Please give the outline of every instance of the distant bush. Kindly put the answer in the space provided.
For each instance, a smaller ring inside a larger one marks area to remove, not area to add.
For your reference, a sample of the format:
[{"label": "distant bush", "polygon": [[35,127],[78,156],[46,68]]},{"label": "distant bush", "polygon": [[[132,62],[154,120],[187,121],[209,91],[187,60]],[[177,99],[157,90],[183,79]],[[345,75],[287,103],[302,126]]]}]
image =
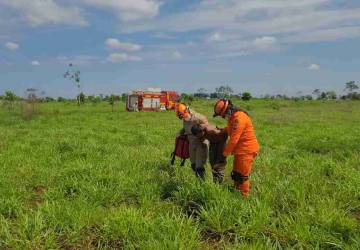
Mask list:
[{"label": "distant bush", "polygon": [[281,106],[278,102],[274,101],[270,103],[269,106],[271,109],[279,111],[277,110],[280,110]]},{"label": "distant bush", "polygon": [[337,99],[337,95],[335,91],[327,91],[326,94],[327,99],[332,99],[333,100]]},{"label": "distant bush", "polygon": [[85,103],[86,97],[84,93],[82,91],[77,97],[78,104],[80,105]]},{"label": "distant bush", "polygon": [[9,107],[10,109],[14,108],[14,103],[19,100],[21,99],[17,96],[11,91],[5,91],[5,93],[3,97],[4,103],[3,103],[4,105]]},{"label": "distant bush", "polygon": [[26,96],[25,94],[24,100],[22,104],[22,115],[24,119],[29,120],[33,119],[39,112],[39,110],[38,103],[46,99],[43,99],[39,98],[40,95],[38,90],[33,88],[28,88],[26,91]]},{"label": "distant bush", "polygon": [[124,93],[121,95],[121,101],[126,102],[128,94]]},{"label": "distant bush", "polygon": [[57,100],[59,102],[65,102],[66,100],[66,99],[62,97],[58,97]]},{"label": "distant bush", "polygon": [[112,113],[114,110],[114,106],[116,98],[115,95],[112,95],[108,97],[108,102],[111,106],[112,109]]},{"label": "distant bush", "polygon": [[181,94],[179,101],[179,102],[184,103],[189,105],[194,101],[194,97],[192,95],[183,93],[184,94]]},{"label": "distant bush", "polygon": [[208,98],[211,96],[209,94],[205,93],[196,93],[195,92],[194,97],[201,98]]},{"label": "distant bush", "polygon": [[8,102],[13,102],[19,99],[19,97],[18,97],[11,91],[6,91],[4,96],[4,100]]},{"label": "distant bush", "polygon": [[243,99],[241,100],[248,101],[252,98],[252,97],[251,93],[247,92],[245,92],[243,93],[241,98]]},{"label": "distant bush", "polygon": [[360,100],[360,93],[354,92],[355,93],[350,93],[346,95],[341,96],[341,99],[344,100],[348,99],[351,100]]},{"label": "distant bush", "polygon": [[55,101],[55,99],[51,97],[46,97],[41,100],[44,102],[51,102]]},{"label": "distant bush", "polygon": [[100,96],[97,96],[95,97],[90,101],[95,105],[101,102],[101,100],[102,100]]}]

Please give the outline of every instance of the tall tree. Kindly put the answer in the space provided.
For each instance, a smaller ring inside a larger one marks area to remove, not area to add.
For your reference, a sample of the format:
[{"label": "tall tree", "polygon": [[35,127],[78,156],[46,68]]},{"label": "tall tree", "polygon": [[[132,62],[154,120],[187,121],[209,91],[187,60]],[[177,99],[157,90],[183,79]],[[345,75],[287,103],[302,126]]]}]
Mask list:
[{"label": "tall tree", "polygon": [[321,90],[317,88],[318,89],[313,90],[312,94],[314,95],[319,99],[320,99],[321,91]]},{"label": "tall tree", "polygon": [[25,94],[25,99],[27,103],[24,110],[23,109],[23,114],[25,118],[30,119],[35,115],[35,108],[36,104],[39,100],[39,93],[37,89],[33,88],[27,88]]},{"label": "tall tree", "polygon": [[109,96],[108,101],[112,108],[112,113],[114,111],[115,99],[115,94],[114,96],[113,94]]},{"label": "tall tree", "polygon": [[323,100],[327,99],[327,96],[326,92],[321,92],[320,97],[317,99],[322,99]]},{"label": "tall tree", "polygon": [[4,100],[10,103],[12,103],[18,99],[18,97],[11,91],[5,91]]},{"label": "tall tree", "polygon": [[327,99],[334,99],[332,100],[337,99],[337,95],[335,91],[327,91],[326,93]]},{"label": "tall tree", "polygon": [[85,102],[86,97],[85,94],[83,92],[79,92],[81,93],[77,96],[78,105],[86,103]]},{"label": "tall tree", "polygon": [[74,82],[78,89],[77,102],[78,105],[82,104],[84,102],[81,102],[80,98],[82,95],[80,81],[80,77],[81,73],[80,70],[75,69],[74,65],[71,63],[67,66],[69,66],[68,70],[63,74],[64,78],[68,79]]},{"label": "tall tree", "polygon": [[14,107],[14,103],[20,98],[18,97],[11,91],[5,91],[5,93],[3,97],[4,103],[6,105],[7,105],[9,109],[15,108]]},{"label": "tall tree", "polygon": [[227,98],[231,97],[231,96],[233,93],[234,92],[232,88],[228,85],[223,85],[221,86],[220,86],[216,88],[215,87],[216,94],[217,92],[218,97],[223,98]]},{"label": "tall tree", "polygon": [[197,93],[202,94],[206,94],[207,92],[208,91],[204,88],[199,88],[197,91]]},{"label": "tall tree", "polygon": [[359,89],[359,85],[358,87],[355,83],[355,81],[350,81],[346,83],[345,82],[345,87],[344,91],[346,91],[350,94],[354,92],[355,90]]}]

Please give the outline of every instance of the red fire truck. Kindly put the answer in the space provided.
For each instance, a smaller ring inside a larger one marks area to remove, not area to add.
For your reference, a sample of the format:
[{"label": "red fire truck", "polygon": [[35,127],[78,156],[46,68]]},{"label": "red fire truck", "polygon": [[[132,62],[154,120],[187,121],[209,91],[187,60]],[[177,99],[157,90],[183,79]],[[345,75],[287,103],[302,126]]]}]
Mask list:
[{"label": "red fire truck", "polygon": [[173,91],[134,91],[128,95],[126,103],[126,111],[145,111],[166,110],[170,110],[175,109],[175,103],[179,100],[179,96],[177,92]]}]

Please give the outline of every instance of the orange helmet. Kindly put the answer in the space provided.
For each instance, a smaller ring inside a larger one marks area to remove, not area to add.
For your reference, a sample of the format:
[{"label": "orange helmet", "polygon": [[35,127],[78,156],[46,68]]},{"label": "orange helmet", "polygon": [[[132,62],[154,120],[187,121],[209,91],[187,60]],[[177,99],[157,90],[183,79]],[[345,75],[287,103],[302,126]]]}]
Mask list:
[{"label": "orange helmet", "polygon": [[229,106],[229,101],[225,99],[221,99],[217,101],[214,107],[214,113],[213,117],[219,116],[224,117],[227,110]]},{"label": "orange helmet", "polygon": [[185,104],[181,103],[180,103],[176,105],[176,115],[177,115],[179,119],[187,118],[190,114],[189,115],[189,110],[187,106]]}]

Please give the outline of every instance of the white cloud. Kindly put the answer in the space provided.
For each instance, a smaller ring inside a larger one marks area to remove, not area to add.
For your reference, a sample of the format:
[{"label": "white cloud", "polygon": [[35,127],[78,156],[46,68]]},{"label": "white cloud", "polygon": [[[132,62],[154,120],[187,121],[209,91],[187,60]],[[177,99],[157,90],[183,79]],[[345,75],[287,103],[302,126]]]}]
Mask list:
[{"label": "white cloud", "polygon": [[162,32],[159,32],[155,34],[154,33],[154,37],[160,39],[164,39],[169,40],[176,39],[176,36],[172,35]]},{"label": "white cloud", "polygon": [[[130,30],[160,30],[187,31],[211,29],[226,30],[248,30],[251,24],[258,21],[265,21],[265,26],[272,26],[271,21],[279,17],[285,17],[290,21],[293,15],[297,13],[300,15],[308,12],[313,13],[314,9],[329,2],[335,0],[300,0],[296,1],[290,0],[244,0],[240,1],[236,0],[210,0],[208,1],[202,1],[197,5],[193,6],[189,12],[189,10],[179,13],[162,17],[152,22],[142,23],[124,27],[124,29]],[[185,23],[184,20],[192,20]]]},{"label": "white cloud", "polygon": [[215,42],[224,41],[225,39],[219,32],[215,32],[211,34],[207,39],[207,41],[211,42]]},{"label": "white cloud", "polygon": [[78,25],[82,26],[87,24],[79,8],[75,7],[64,7],[59,5],[53,0],[14,0],[0,0],[0,6],[4,6],[20,12],[22,18],[32,26],[39,26],[49,24],[57,24]]},{"label": "white cloud", "polygon": [[19,49],[19,45],[17,43],[11,42],[7,42],[5,45],[5,47],[9,50],[14,51]]},{"label": "white cloud", "polygon": [[120,50],[129,52],[138,51],[142,49],[142,46],[141,46],[137,44],[122,42],[117,39],[113,38],[108,38],[105,42],[106,47],[111,50]]},{"label": "white cloud", "polygon": [[343,39],[360,37],[360,25],[358,26],[345,27],[341,27],[330,29],[321,29],[308,32],[300,33],[295,35],[291,35],[287,37],[286,37],[285,41],[291,43],[309,43],[316,42],[329,41],[333,41]]},{"label": "white cloud", "polygon": [[[300,0],[296,1],[292,0],[244,0],[240,1],[236,0],[210,0],[208,1],[202,1],[189,10],[169,15],[164,15],[144,23],[136,23],[123,26],[123,30],[128,32],[147,31],[176,32],[204,31],[209,29],[217,31],[206,40],[215,41],[219,41],[223,37],[234,39],[234,35],[241,38],[246,38],[264,36],[281,38],[281,42],[289,37],[293,40],[312,40],[308,34],[315,31],[320,32],[319,36],[326,41],[336,39],[336,32],[343,38],[350,37],[360,37],[359,32],[353,32],[354,27],[360,27],[360,8],[356,7],[350,8],[345,5],[339,6],[336,0]],[[183,20],[192,20],[186,22]]]},{"label": "white cloud", "polygon": [[256,38],[253,43],[256,48],[262,50],[268,50],[274,47],[274,46],[277,42],[277,39],[274,37],[266,36],[262,36],[264,37]]},{"label": "white cloud", "polygon": [[316,64],[312,64],[307,68],[310,70],[315,71],[319,71],[321,69],[320,65]]},{"label": "white cloud", "polygon": [[174,51],[172,55],[174,59],[177,59],[178,60],[183,58],[182,54],[178,51]]},{"label": "white cloud", "polygon": [[[161,54],[161,58],[167,60],[171,57],[182,57],[173,52],[179,51],[187,55],[185,59],[198,58],[212,58],[222,56],[237,56],[270,50],[297,43],[328,41],[360,37],[360,9],[357,4],[350,5],[346,4],[339,5],[337,0],[216,0],[206,0],[196,1],[190,5],[177,11],[172,11],[159,15],[161,4],[168,1],[156,0],[0,0],[0,32],[6,26],[1,24],[6,18],[6,12],[13,16],[13,12],[19,16],[13,18],[17,23],[19,18],[24,19],[33,26],[53,24],[86,25],[85,17],[90,18],[98,14],[100,10],[115,15],[120,23],[119,29],[123,32],[132,32],[153,31],[152,36],[163,39],[174,39],[167,44],[163,41],[156,47],[159,51],[150,51],[152,44],[143,49],[141,45],[133,43],[121,41],[115,38],[110,38],[105,41],[106,48],[115,54],[127,55],[126,60],[132,57],[130,52],[144,50],[140,57],[152,58],[143,53]],[[195,42],[186,46],[187,38]],[[302,66],[307,68],[311,61]],[[2,41],[12,40],[11,36]],[[87,15],[90,11],[92,15]]]},{"label": "white cloud", "polygon": [[0,21],[5,21],[8,23],[15,20],[19,25],[19,19],[29,25],[34,27],[46,25],[50,24],[54,25],[58,25],[62,24],[76,26],[84,26],[88,24],[87,20],[85,18],[87,7],[90,7],[103,10],[114,13],[119,20],[123,22],[145,20],[157,16],[161,5],[161,2],[157,0],[70,0],[0,0],[0,10],[4,10],[6,12],[16,11],[16,18],[13,14],[12,20],[6,19],[3,14]]},{"label": "white cloud", "polygon": [[40,64],[40,62],[36,60],[35,60],[31,62],[31,65],[35,66],[39,66]]},{"label": "white cloud", "polygon": [[117,17],[122,21],[134,21],[142,19],[146,19],[154,17],[159,13],[159,9],[161,4],[159,1],[155,0],[81,0],[79,1],[90,6],[114,12]]},{"label": "white cloud", "polygon": [[117,63],[129,61],[142,61],[142,59],[141,57],[129,55],[125,53],[112,53],[107,57],[107,61],[114,63]]}]

